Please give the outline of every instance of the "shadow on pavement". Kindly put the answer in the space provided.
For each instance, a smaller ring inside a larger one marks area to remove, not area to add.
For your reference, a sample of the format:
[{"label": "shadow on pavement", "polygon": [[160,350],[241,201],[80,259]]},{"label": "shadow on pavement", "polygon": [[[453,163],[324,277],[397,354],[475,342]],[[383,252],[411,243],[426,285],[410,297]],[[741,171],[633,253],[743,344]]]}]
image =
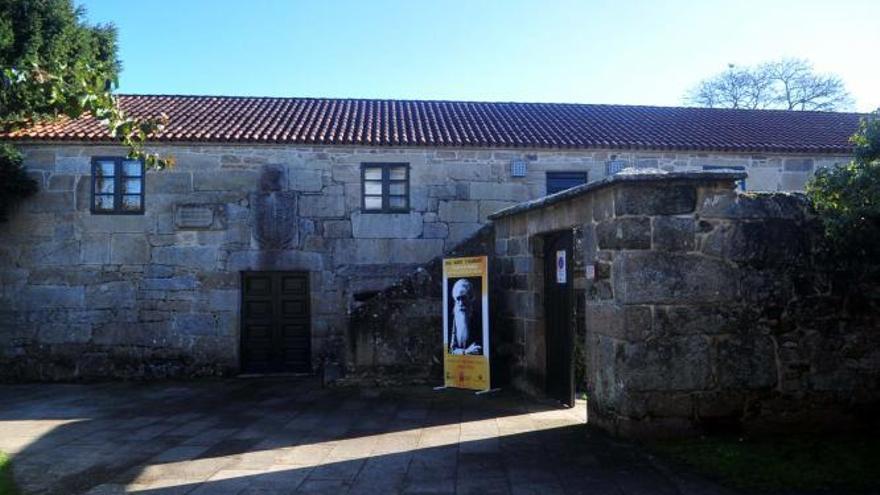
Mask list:
[{"label": "shadow on pavement", "polygon": [[631,447],[615,441],[584,424],[585,408],[563,409],[509,393],[477,397],[468,392],[449,390],[434,393],[427,386],[390,389],[320,388],[315,380],[289,378],[149,384],[51,385],[17,385],[0,387],[0,450],[11,450],[16,481],[26,493],[329,493],[615,493],[678,493],[674,485]]}]

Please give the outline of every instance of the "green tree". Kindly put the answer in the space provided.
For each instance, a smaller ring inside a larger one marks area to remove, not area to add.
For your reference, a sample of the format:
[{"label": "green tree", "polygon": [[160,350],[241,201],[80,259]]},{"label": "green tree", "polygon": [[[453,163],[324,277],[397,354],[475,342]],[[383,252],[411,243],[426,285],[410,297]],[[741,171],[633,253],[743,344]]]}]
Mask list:
[{"label": "green tree", "polygon": [[[143,159],[150,168],[163,168],[173,165],[173,159],[144,151],[144,143],[151,133],[161,131],[168,118],[163,115],[145,119],[130,118],[122,111],[113,92],[117,85],[121,65],[117,57],[116,29],[111,25],[88,25],[84,20],[84,10],[73,5],[72,0],[0,0],[0,132],[6,132],[45,120],[63,117],[76,118],[87,112],[106,123],[110,134],[129,148],[129,157]],[[13,202],[36,191],[36,184],[28,178],[21,164],[21,155],[7,143],[0,143],[0,214],[1,219]]]},{"label": "green tree", "polygon": [[880,255],[880,109],[862,119],[858,132],[850,139],[854,146],[854,159],[848,165],[820,170],[807,186],[807,193],[823,223],[827,237],[835,254],[848,265],[861,264],[870,260],[876,261]]}]

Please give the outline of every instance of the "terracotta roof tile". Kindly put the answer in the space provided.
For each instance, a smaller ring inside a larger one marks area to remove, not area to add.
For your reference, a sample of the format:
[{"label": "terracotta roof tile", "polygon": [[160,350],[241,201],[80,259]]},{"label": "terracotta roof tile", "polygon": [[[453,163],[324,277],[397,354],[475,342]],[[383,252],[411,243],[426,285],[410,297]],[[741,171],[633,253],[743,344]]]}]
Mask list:
[{"label": "terracotta roof tile", "polygon": [[[164,142],[265,143],[395,146],[506,147],[583,149],[596,148],[710,151],[835,153],[848,153],[852,148],[847,138],[856,130],[860,114],[847,113],[712,109],[613,105],[395,100],[145,95],[122,95],[119,102],[133,116],[156,116],[163,112],[170,116],[169,128],[153,139]],[[87,116],[41,124],[2,136],[12,140],[106,141],[110,138],[100,123]]]}]

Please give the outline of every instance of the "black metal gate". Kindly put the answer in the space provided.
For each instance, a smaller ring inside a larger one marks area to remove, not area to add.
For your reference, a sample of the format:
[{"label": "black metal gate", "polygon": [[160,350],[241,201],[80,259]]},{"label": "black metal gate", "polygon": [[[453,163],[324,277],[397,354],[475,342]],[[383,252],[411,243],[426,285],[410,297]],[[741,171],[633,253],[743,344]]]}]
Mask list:
[{"label": "black metal gate", "polygon": [[311,372],[311,341],[308,272],[242,272],[242,283],[241,366],[244,373]]},{"label": "black metal gate", "polygon": [[573,253],[572,232],[568,230],[546,236],[544,240],[544,295],[546,350],[546,389],[549,396],[568,406],[574,406],[574,332],[572,326],[572,316],[573,284],[572,277]]}]

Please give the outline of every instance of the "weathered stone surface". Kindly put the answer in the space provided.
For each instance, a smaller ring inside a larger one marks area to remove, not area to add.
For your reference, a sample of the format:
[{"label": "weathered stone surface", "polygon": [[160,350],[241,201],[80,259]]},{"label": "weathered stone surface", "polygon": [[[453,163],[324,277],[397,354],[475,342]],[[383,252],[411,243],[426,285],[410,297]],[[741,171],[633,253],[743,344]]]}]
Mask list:
[{"label": "weathered stone surface", "polygon": [[689,305],[690,301],[684,299],[674,306],[654,306],[654,330],[658,336],[667,335],[718,335],[735,333],[744,328],[748,328],[755,325],[759,317],[757,311],[745,306],[735,304],[715,305]]},{"label": "weathered stone surface", "polygon": [[252,209],[252,216],[253,235],[260,248],[272,250],[291,248],[295,246],[298,240],[297,197],[295,193],[287,191],[283,192],[261,193],[251,195],[250,202]]},{"label": "weathered stone surface", "polygon": [[48,344],[75,344],[88,342],[91,338],[91,326],[87,324],[47,324],[41,326],[39,330],[39,338],[41,342]]},{"label": "weathered stone surface", "polygon": [[214,318],[211,314],[193,313],[191,314],[178,314],[173,317],[173,329],[183,335],[211,335],[216,334],[217,328],[216,322]]},{"label": "weathered stone surface", "polygon": [[489,216],[490,215],[505,208],[515,205],[517,202],[509,201],[499,201],[496,200],[492,201],[480,201],[479,206],[479,222],[486,222]]},{"label": "weathered stone surface", "polygon": [[22,300],[28,309],[57,308],[77,308],[83,306],[85,298],[85,291],[84,287],[42,286],[27,286],[24,290]]},{"label": "weathered stone surface", "polygon": [[777,384],[776,357],[774,344],[770,336],[760,335],[733,335],[727,338],[719,340],[716,353],[719,386],[723,389],[743,390],[769,388],[773,387]]},{"label": "weathered stone surface", "polygon": [[469,198],[474,199],[512,201],[526,201],[530,196],[527,186],[522,184],[505,182],[501,183],[497,182],[472,182],[469,187]]},{"label": "weathered stone surface", "polygon": [[55,213],[62,213],[71,211],[75,208],[74,193],[67,191],[40,191],[37,195],[26,200],[23,204],[27,212],[40,213],[44,212]]},{"label": "weathered stone surface", "polygon": [[583,225],[581,229],[581,247],[583,254],[583,261],[584,265],[592,265],[596,261],[598,252],[598,242],[594,225],[590,223]]},{"label": "weathered stone surface", "polygon": [[651,248],[651,219],[647,217],[625,217],[601,222],[595,226],[599,249],[612,249],[616,250],[627,249],[637,250]]},{"label": "weathered stone surface", "polygon": [[110,263],[110,234],[98,233],[100,234],[90,234],[84,235],[81,244],[81,262],[84,264],[93,264],[102,265]]},{"label": "weathered stone surface", "polygon": [[696,303],[733,300],[739,294],[738,278],[734,268],[725,262],[694,254],[628,251],[619,253],[615,259],[613,265],[615,298],[620,302],[626,304],[674,304],[679,301],[686,300]]},{"label": "weathered stone surface", "polygon": [[809,250],[802,226],[790,221],[772,218],[761,222],[745,222],[720,226],[705,236],[700,250],[706,254],[755,266],[775,266],[785,264],[793,264],[805,261],[801,259]]},{"label": "weathered stone surface", "polygon": [[241,297],[239,290],[211,290],[209,294],[209,308],[213,311],[233,311],[238,308]]},{"label": "weathered stone surface", "polygon": [[221,172],[211,171],[199,171],[193,172],[193,185],[195,191],[234,191],[249,192],[257,190],[259,185],[259,173],[255,171],[244,171],[234,170]]},{"label": "weathered stone surface", "polygon": [[22,259],[30,265],[74,265],[80,262],[80,258],[81,242],[72,238],[71,240],[49,241],[39,243],[22,253]]},{"label": "weathered stone surface", "polygon": [[147,264],[150,260],[150,246],[145,235],[137,234],[115,234],[111,236],[110,251],[110,258],[111,264]]},{"label": "weathered stone surface", "polygon": [[135,304],[135,286],[132,282],[125,281],[111,282],[86,287],[85,301],[88,308],[99,309],[133,308]]},{"label": "weathered stone surface", "polygon": [[334,248],[334,265],[339,266],[350,263],[357,265],[382,264],[413,264],[427,261],[442,254],[444,242],[442,239],[378,239],[346,240],[336,240]]},{"label": "weathered stone surface", "polygon": [[213,247],[187,246],[167,246],[153,248],[152,253],[152,258],[153,262],[164,265],[178,265],[193,269],[211,270],[215,268],[218,262],[217,249]]},{"label": "weathered stone surface", "polygon": [[702,336],[688,336],[667,338],[651,342],[637,343],[626,346],[622,355],[615,356],[614,364],[617,368],[617,376],[626,377],[626,388],[636,391],[691,391],[708,389],[711,385],[711,347],[708,339]]},{"label": "weathered stone surface", "polygon": [[427,223],[423,225],[423,232],[422,237],[427,239],[431,238],[444,239],[449,236],[449,228],[447,224],[439,222],[432,223]]},{"label": "weathered stone surface", "polygon": [[294,191],[315,192],[321,192],[323,185],[322,174],[322,170],[311,168],[291,168],[289,171],[289,188]]},{"label": "weathered stone surface", "polygon": [[[186,290],[196,289],[197,285],[195,277],[191,275],[183,275],[183,276],[163,278],[144,278],[141,283],[141,288],[147,290],[169,291]],[[158,276],[152,272],[151,276]]]},{"label": "weathered stone surface", "polygon": [[463,199],[463,197],[458,195],[457,191],[458,189],[456,184],[442,184],[438,185],[432,185],[427,188],[428,197],[437,198],[442,200]]},{"label": "weathered stone surface", "polygon": [[323,223],[324,233],[324,237],[329,238],[352,238],[352,225],[350,220],[330,220]]},{"label": "weathered stone surface", "polygon": [[591,302],[586,304],[585,311],[586,325],[596,333],[622,340],[633,341],[639,341],[652,337],[653,331],[651,306],[622,306],[607,302]]},{"label": "weathered stone surface", "polygon": [[53,191],[72,191],[75,185],[76,177],[75,175],[65,174],[54,174],[49,177],[48,186],[48,190]]},{"label": "weathered stone surface", "polygon": [[58,172],[68,174],[86,174],[90,173],[91,163],[90,157],[86,156],[66,156],[60,155],[56,157],[55,166],[55,171]]},{"label": "weathered stone surface", "polygon": [[812,172],[814,164],[813,159],[809,158],[788,158],[784,160],[784,171],[803,172]]},{"label": "weathered stone surface", "polygon": [[230,253],[227,263],[226,269],[233,272],[252,270],[289,270],[293,271],[300,270],[310,271],[321,270],[323,266],[323,257],[318,253],[298,251],[279,251],[261,250],[259,251],[239,251]]},{"label": "weathered stone surface", "polygon": [[147,233],[154,232],[156,224],[155,218],[144,215],[86,215],[79,219],[80,226],[84,231],[91,232],[120,233]]},{"label": "weathered stone surface", "polygon": [[737,194],[731,191],[708,194],[702,198],[699,213],[702,218],[751,219],[782,218],[800,220],[804,218],[807,205],[805,197],[801,195],[783,193],[767,194]]},{"label": "weathered stone surface", "polygon": [[300,216],[307,217],[321,218],[332,217],[341,217],[345,216],[345,202],[343,196],[329,195],[302,195],[299,200]]},{"label": "weathered stone surface", "polygon": [[691,213],[695,210],[697,197],[696,192],[696,187],[692,184],[659,183],[661,184],[638,184],[619,186],[615,190],[614,206],[616,215],[674,215]]},{"label": "weathered stone surface", "polygon": [[422,215],[416,212],[396,214],[380,214],[353,212],[351,218],[352,234],[354,238],[418,238],[422,233]]},{"label": "weathered stone surface", "polygon": [[25,151],[23,154],[23,164],[28,168],[46,170],[53,170],[56,164],[56,151],[53,149],[31,149]]},{"label": "weathered stone surface", "polygon": [[449,233],[446,244],[448,248],[450,248],[460,243],[473,235],[482,228],[483,225],[479,223],[450,223],[448,225]]},{"label": "weathered stone surface", "polygon": [[660,216],[654,218],[652,222],[653,229],[652,234],[652,240],[653,248],[657,250],[670,251],[691,251],[695,249],[695,220],[691,217],[680,217]]},{"label": "weathered stone surface", "polygon": [[181,194],[193,191],[192,173],[173,172],[164,170],[162,171],[148,171],[146,175],[144,192],[148,195],[155,193],[168,194]]},{"label": "weathered stone surface", "polygon": [[439,216],[442,221],[447,222],[465,222],[474,223],[478,221],[479,217],[479,204],[474,201],[441,201],[439,205]]}]

